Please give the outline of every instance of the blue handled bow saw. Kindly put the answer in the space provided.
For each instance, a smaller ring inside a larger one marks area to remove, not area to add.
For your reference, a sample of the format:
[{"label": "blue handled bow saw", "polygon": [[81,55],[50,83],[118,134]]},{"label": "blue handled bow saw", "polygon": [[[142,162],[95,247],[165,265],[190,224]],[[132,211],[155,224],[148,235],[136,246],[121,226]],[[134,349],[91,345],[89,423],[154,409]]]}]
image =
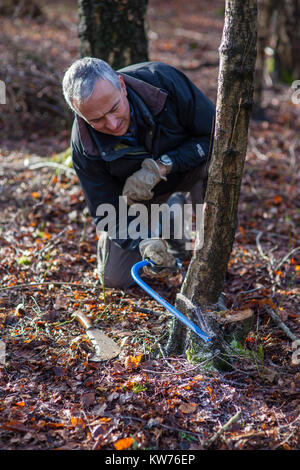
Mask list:
[{"label": "blue handled bow saw", "polygon": [[[184,324],[203,340],[208,343],[211,342],[211,337],[203,331],[195,324],[164,299],[155,291],[139,277],[139,270],[145,266],[149,266],[153,269],[157,268],[158,271],[162,267],[156,266],[151,260],[147,259],[136,263],[131,270],[131,274],[135,282],[147,292],[151,296],[159,303],[176,317],[180,321]],[[177,264],[178,268],[182,271],[182,266],[179,260],[177,260]]]}]

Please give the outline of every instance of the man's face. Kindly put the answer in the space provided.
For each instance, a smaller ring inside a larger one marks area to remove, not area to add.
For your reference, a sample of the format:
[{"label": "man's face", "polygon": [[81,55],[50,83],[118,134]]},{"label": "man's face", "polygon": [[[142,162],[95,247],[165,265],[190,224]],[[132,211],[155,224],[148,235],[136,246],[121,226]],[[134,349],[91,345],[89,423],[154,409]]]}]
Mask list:
[{"label": "man's face", "polygon": [[100,79],[96,84],[93,93],[87,100],[80,104],[79,105],[76,101],[73,103],[75,108],[94,129],[102,133],[117,136],[125,135],[130,125],[130,108],[128,100],[126,87],[122,77],[120,75],[121,90],[116,89],[109,81]]}]

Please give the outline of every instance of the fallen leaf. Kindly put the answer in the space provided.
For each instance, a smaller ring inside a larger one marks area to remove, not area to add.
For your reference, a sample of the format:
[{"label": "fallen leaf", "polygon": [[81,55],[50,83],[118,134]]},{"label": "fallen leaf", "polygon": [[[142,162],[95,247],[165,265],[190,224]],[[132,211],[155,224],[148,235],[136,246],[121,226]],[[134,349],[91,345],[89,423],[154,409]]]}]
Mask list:
[{"label": "fallen leaf", "polygon": [[59,366],[54,366],[53,368],[53,372],[56,377],[61,377],[66,375],[65,369],[63,367]]},{"label": "fallen leaf", "polygon": [[291,447],[287,444],[289,443],[284,442],[283,445],[284,449],[287,450],[291,450]]},{"label": "fallen leaf", "polygon": [[62,296],[61,297],[57,297],[56,302],[55,300],[54,308],[57,309],[57,310],[66,308],[66,298]]},{"label": "fallen leaf", "polygon": [[282,197],[279,195],[275,195],[277,196],[274,196],[273,200],[275,204],[280,204],[282,201]]},{"label": "fallen leaf", "polygon": [[5,430],[14,431],[26,432],[30,431],[30,428],[24,425],[25,424],[17,420],[13,419],[13,420],[7,422],[1,425],[1,428]]},{"label": "fallen leaf", "polygon": [[140,363],[143,356],[143,354],[136,356],[135,357],[130,355],[125,358],[125,367],[128,371],[129,370],[137,368]]},{"label": "fallen leaf", "polygon": [[95,426],[92,431],[93,438],[95,438],[99,436],[100,434],[104,434],[105,431],[106,433],[107,427],[107,426],[102,424],[98,424],[100,425]]},{"label": "fallen leaf", "polygon": [[197,404],[195,403],[185,403],[181,405],[180,404],[179,409],[182,413],[187,414],[193,413],[196,409],[197,408]]},{"label": "fallen leaf", "polygon": [[95,400],[95,393],[93,392],[90,392],[86,393],[82,396],[81,401],[82,405],[87,408],[94,404]]},{"label": "fallen leaf", "polygon": [[74,427],[79,426],[84,428],[85,426],[85,424],[83,420],[81,419],[83,418],[72,416],[71,418],[71,422]]},{"label": "fallen leaf", "polygon": [[123,438],[119,440],[115,443],[114,444],[114,448],[115,446],[116,450],[123,450],[128,448],[133,444],[134,440],[134,439],[130,437],[128,438]]},{"label": "fallen leaf", "polygon": [[114,391],[115,392],[113,392],[107,397],[107,401],[110,402],[111,402],[119,397],[119,393]]}]

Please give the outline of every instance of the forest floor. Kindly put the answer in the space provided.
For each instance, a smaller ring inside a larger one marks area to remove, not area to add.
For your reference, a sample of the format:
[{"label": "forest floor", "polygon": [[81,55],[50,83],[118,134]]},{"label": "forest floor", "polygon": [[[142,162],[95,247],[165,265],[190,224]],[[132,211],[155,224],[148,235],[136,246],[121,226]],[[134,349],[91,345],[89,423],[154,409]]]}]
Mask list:
[{"label": "forest floor", "polygon": [[[23,85],[10,92],[9,99],[15,99],[16,109],[5,107],[0,146],[0,261],[0,335],[0,449],[14,450],[95,449],[138,449],[195,451],[199,449],[237,450],[299,450],[299,421],[300,347],[295,338],[300,336],[299,310],[300,278],[299,239],[300,139],[300,107],[291,101],[291,91],[288,85],[268,85],[264,93],[265,121],[251,121],[247,156],[240,198],[238,227],[224,288],[228,308],[236,311],[252,308],[255,319],[253,327],[244,344],[235,347],[232,372],[212,372],[202,363],[196,363],[183,356],[164,357],[163,348],[171,316],[137,286],[127,290],[107,289],[103,292],[96,273],[96,232],[85,206],[84,197],[74,173],[47,167],[31,167],[32,163],[55,161],[55,156],[69,146],[69,121],[55,100],[47,101],[54,106],[55,119],[46,115],[37,98],[59,95],[59,80],[67,66],[78,56],[77,15],[72,3],[47,1],[44,7],[47,16],[43,21],[1,17],[0,58],[6,66],[6,80],[8,85],[18,79]],[[150,0],[148,12],[150,59],[164,61],[181,68],[214,102],[217,96],[218,53],[223,27],[223,1]],[[72,316],[81,309],[122,348],[118,358],[102,363],[90,361],[94,353],[85,331]],[[181,285],[180,275],[150,283],[165,298],[173,303]],[[27,93],[25,89],[40,90],[40,95]],[[47,74],[46,91],[40,87]],[[281,325],[271,317],[273,311],[280,320]],[[235,421],[224,427],[233,416]],[[23,102],[17,110],[18,98]]]}]

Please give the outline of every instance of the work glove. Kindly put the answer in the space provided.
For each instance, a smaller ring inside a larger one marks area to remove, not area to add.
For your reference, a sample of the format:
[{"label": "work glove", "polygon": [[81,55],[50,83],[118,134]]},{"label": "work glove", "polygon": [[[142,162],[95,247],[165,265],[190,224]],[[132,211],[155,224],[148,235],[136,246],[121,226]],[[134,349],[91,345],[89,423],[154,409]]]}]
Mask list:
[{"label": "work glove", "polygon": [[157,266],[163,268],[158,270],[151,269],[151,265],[144,266],[144,272],[150,277],[165,277],[169,275],[176,266],[176,261],[173,255],[168,252],[167,248],[167,244],[165,240],[158,238],[151,238],[142,240],[139,244],[139,248],[141,255],[143,259],[149,259]]},{"label": "work glove", "polygon": [[137,171],[127,178],[124,185],[122,195],[127,197],[127,203],[131,205],[137,202],[148,200],[152,199],[153,195],[153,189],[158,182],[162,180],[166,180],[166,176],[161,176],[157,163],[152,158],[148,158],[142,161],[141,169]]}]

